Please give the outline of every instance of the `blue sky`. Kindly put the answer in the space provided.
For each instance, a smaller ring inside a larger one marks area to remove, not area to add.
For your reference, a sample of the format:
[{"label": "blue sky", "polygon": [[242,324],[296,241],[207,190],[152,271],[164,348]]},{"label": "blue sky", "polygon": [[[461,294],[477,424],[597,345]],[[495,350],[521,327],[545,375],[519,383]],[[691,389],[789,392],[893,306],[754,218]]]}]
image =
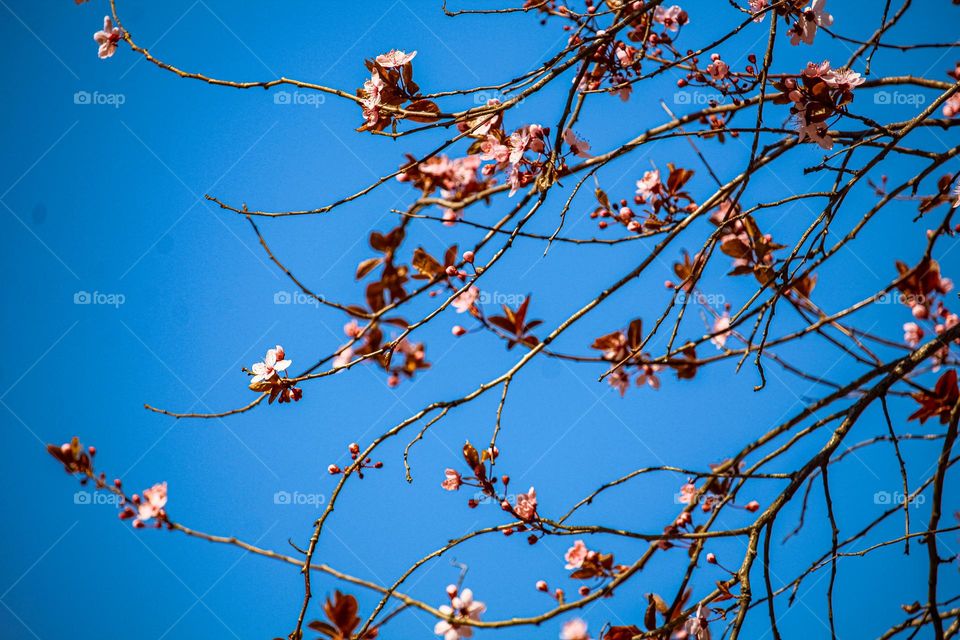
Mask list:
[{"label": "blue sky", "polygon": [[[330,99],[278,105],[274,92],[218,88],[166,74],[123,47],[112,60],[98,61],[92,37],[107,9],[105,1],[45,3],[0,0],[7,72],[0,154],[0,202],[6,298],[0,319],[12,353],[1,377],[7,484],[0,496],[6,552],[0,558],[0,626],[4,638],[197,637],[264,638],[288,633],[299,609],[303,584],[295,568],[172,533],[130,530],[109,504],[77,504],[77,485],[51,462],[41,445],[77,436],[99,448],[98,465],[134,490],[168,480],[171,518],[198,530],[236,536],[285,553],[308,539],[318,506],[275,504],[277,491],[325,497],[333,486],[325,466],[343,462],[350,441],[366,442],[427,402],[462,394],[511,365],[518,356],[486,334],[452,339],[449,327],[463,319],[449,310],[423,333],[434,368],[391,391],[380,372],[362,367],[308,386],[299,405],[259,409],[224,421],[179,422],[143,410],[144,402],[174,410],[216,411],[250,401],[241,369],[281,342],[298,370],[343,342],[343,315],[308,304],[275,305],[275,294],[294,290],[262,252],[244,219],[204,202],[204,193],[260,209],[311,209],[353,192],[437,142],[433,137],[391,140],[353,132],[362,121],[355,105]],[[417,49],[416,78],[425,92],[497,82],[527,71],[564,44],[558,23],[541,27],[533,16],[445,18],[436,2],[220,4],[120,2],[121,17],[141,45],[181,68],[239,81],[292,77],[353,91],[364,79],[363,59],[392,48]],[[511,473],[518,488],[537,485],[542,512],[556,515],[601,483],[638,467],[665,462],[702,467],[737,449],[821,390],[770,365],[768,388],[756,394],[756,370],[723,362],[682,383],[666,372],[660,392],[635,388],[623,399],[596,378],[602,368],[536,360],[515,380],[505,414],[498,467]],[[317,559],[367,579],[389,583],[415,560],[452,537],[504,520],[496,505],[467,510],[464,495],[449,495],[437,485],[465,439],[488,439],[497,399],[491,395],[455,411],[412,450],[414,484],[403,483],[402,436],[381,449],[385,469],[349,486],[320,542]],[[351,278],[357,263],[370,255],[365,236],[396,223],[389,210],[415,198],[408,186],[390,181],[375,193],[330,215],[264,221],[260,227],[278,255],[313,288],[333,299],[359,302],[363,291]],[[532,585],[541,578],[574,592],[559,560],[570,540],[551,539],[529,548],[520,536],[481,538],[415,573],[406,591],[437,605],[460,571],[450,560],[469,564],[467,581],[493,618],[532,614],[551,605]],[[483,288],[509,297],[535,292],[530,313],[551,328],[638,262],[638,247],[553,248],[545,259],[539,242],[520,240]],[[891,281],[894,257],[913,264],[923,249],[925,227],[912,222],[916,204],[896,203],[822,274],[815,300],[836,311]],[[840,562],[837,625],[872,635],[899,619],[897,605],[923,597],[926,562],[893,546],[864,560]],[[842,533],[851,533],[880,513],[873,494],[900,488],[890,447],[872,447],[832,470]],[[666,117],[656,100],[673,97],[675,77],[666,74],[625,104],[605,95],[592,98],[577,130],[599,150],[609,149]],[[591,508],[586,521],[656,531],[676,510],[672,497],[684,477],[664,475],[618,489]],[[664,263],[563,336],[557,348],[584,353],[593,338],[641,317],[651,322],[667,298]],[[640,624],[646,592],[673,593],[685,558],[679,551],[660,556],[618,595],[583,612],[595,634],[604,622]],[[644,169],[671,161],[697,170],[691,186],[698,197],[709,194],[710,179],[682,140],[635,151],[600,174],[601,185],[616,198],[628,196]],[[822,155],[808,145],[754,182],[744,199],[755,202],[830,184],[823,174],[803,175]],[[830,541],[821,500],[814,499],[804,533],[779,550],[773,582],[791,577]],[[942,0],[933,11],[915,12],[890,37],[892,42],[952,40],[959,9]],[[873,71],[943,79],[957,52],[877,53]],[[786,636],[823,629],[825,579],[817,573],[782,616]],[[726,3],[692,2],[686,43],[708,42],[734,23]],[[844,380],[860,370],[823,345],[781,353],[813,371]],[[856,38],[870,35],[883,2],[832,4],[838,31]],[[568,79],[561,79],[508,115],[508,127],[554,118]],[[819,37],[814,54],[780,43],[775,70],[798,71],[809,58],[845,60],[847,45]],[[421,244],[433,252],[479,238],[478,230],[416,224],[408,248]],[[884,306],[858,316],[862,325],[895,340],[910,314],[905,307]],[[776,238],[793,239],[817,213],[800,203],[766,221]],[[764,45],[766,23],[720,49],[732,66]],[[903,448],[915,480],[929,473],[940,445],[908,443]],[[909,104],[877,105],[867,93],[853,105],[883,122],[904,119],[916,110]],[[388,637],[432,637],[432,622],[413,613],[392,621]],[[750,151],[737,140],[715,150],[720,177],[732,177]],[[876,198],[861,187],[836,222],[846,230]],[[917,133],[915,145],[942,151],[959,143],[953,131]],[[642,552],[644,544],[606,538],[595,543],[626,561]],[[570,235],[594,235],[586,199],[567,222]],[[850,439],[854,442],[885,431],[880,414],[871,409]],[[725,284],[713,287],[737,307],[750,294],[751,282]],[[552,232],[559,206],[555,199],[532,224],[537,231]],[[893,160],[882,167],[892,180],[916,170],[916,162]],[[910,405],[891,403],[898,431],[926,431],[905,421]],[[474,221],[495,221],[506,204],[468,212]],[[740,541],[716,544],[717,555],[736,564]],[[943,594],[960,587],[955,566],[942,569]],[[320,597],[343,585],[317,575],[314,590]],[[523,635],[556,638],[559,619]],[[942,257],[943,271],[957,279],[958,252]],[[725,527],[747,524],[747,513],[735,512],[720,518]],[[102,304],[74,304],[79,292],[97,293]],[[903,521],[891,520],[877,535],[898,536]],[[779,524],[785,534],[797,515],[789,509]],[[375,599],[351,588],[367,612]],[[955,487],[948,487],[947,512],[957,506]],[[946,535],[940,545],[957,550],[956,536]],[[763,637],[762,615],[749,637]],[[686,333],[703,333],[695,316]],[[782,331],[797,324],[784,313]]]}]

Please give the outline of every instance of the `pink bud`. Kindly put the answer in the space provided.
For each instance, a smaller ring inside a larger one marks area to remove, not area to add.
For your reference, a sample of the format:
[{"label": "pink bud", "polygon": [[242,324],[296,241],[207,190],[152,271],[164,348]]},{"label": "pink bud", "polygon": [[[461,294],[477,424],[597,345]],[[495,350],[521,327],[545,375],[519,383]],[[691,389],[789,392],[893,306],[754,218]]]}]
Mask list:
[{"label": "pink bud", "polygon": [[456,585],[451,584],[446,587],[446,593],[451,599],[456,597],[458,593],[458,589],[457,589]]},{"label": "pink bud", "polygon": [[451,331],[454,336],[459,337],[465,335],[468,331],[460,325],[455,325]]},{"label": "pink bud", "polygon": [[588,587],[584,585],[580,587],[579,587],[578,591],[580,595],[585,597],[585,596],[589,595],[590,591],[589,587]]},{"label": "pink bud", "polygon": [[668,280],[667,279],[664,283],[665,288],[669,290],[674,289],[675,285],[672,281]]},{"label": "pink bud", "polygon": [[914,304],[911,310],[913,316],[918,319],[924,319],[928,317],[928,311],[926,307],[918,303]]},{"label": "pink bud", "polygon": [[332,475],[337,474],[341,472],[341,470],[337,465],[333,464],[332,464],[328,466],[328,472]]},{"label": "pink bud", "polygon": [[349,450],[351,454],[358,454],[360,449],[358,444],[354,442],[349,445]]},{"label": "pink bud", "polygon": [[543,592],[547,592],[548,590],[548,586],[545,580],[540,580],[536,582],[536,589],[539,591]]},{"label": "pink bud", "polygon": [[708,563],[715,564],[717,563],[716,557],[714,553],[709,553],[706,555],[706,559]]},{"label": "pink bud", "polygon": [[456,268],[452,265],[446,267],[445,271],[448,276],[453,277],[457,276],[458,272]]},{"label": "pink bud", "polygon": [[751,513],[755,512],[759,510],[760,506],[759,501],[753,500],[745,505],[745,509]]},{"label": "pink bud", "polygon": [[475,255],[473,251],[465,251],[462,257],[464,262],[469,263],[474,263]]}]

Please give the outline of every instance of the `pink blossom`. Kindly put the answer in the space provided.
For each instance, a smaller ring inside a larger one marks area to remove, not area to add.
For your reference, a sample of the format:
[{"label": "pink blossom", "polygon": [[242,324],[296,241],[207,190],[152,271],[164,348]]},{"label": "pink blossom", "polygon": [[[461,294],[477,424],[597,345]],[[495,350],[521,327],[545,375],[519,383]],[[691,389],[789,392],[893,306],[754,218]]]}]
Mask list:
[{"label": "pink blossom", "polygon": [[768,6],[767,0],[750,0],[748,2],[750,11],[754,16],[753,21],[758,23],[763,21],[765,17],[765,13],[759,13]]},{"label": "pink blossom", "polygon": [[697,640],[710,640],[710,633],[708,629],[708,623],[703,606],[699,605],[695,616],[688,619],[685,624],[684,628],[689,635]]},{"label": "pink blossom", "polygon": [[493,160],[499,164],[507,162],[510,157],[510,148],[500,143],[499,139],[492,135],[487,135],[486,139],[481,144],[481,160]]},{"label": "pink blossom", "polygon": [[167,482],[155,484],[150,488],[143,491],[143,498],[138,506],[138,521],[144,522],[160,515],[167,502]]},{"label": "pink blossom", "polygon": [[448,468],[445,471],[445,479],[441,484],[442,488],[449,491],[457,491],[462,484],[462,475],[455,470]]},{"label": "pink blossom", "polygon": [[655,169],[645,172],[642,179],[636,183],[637,189],[637,194],[645,199],[649,199],[654,195],[660,192],[661,188],[660,174],[658,169]]},{"label": "pink blossom", "polygon": [[524,520],[531,520],[536,517],[537,503],[537,499],[534,487],[531,486],[528,493],[517,495],[514,509],[517,516]]},{"label": "pink blossom", "polygon": [[661,6],[657,6],[654,12],[654,22],[664,25],[670,31],[676,32],[680,26],[688,23],[688,15],[679,5],[672,5],[671,7],[665,8]]},{"label": "pink blossom", "polygon": [[630,384],[630,379],[628,374],[621,368],[615,371],[607,377],[608,382],[613,388],[618,390],[621,396],[624,397],[626,392],[629,388]]},{"label": "pink blossom", "polygon": [[94,33],[93,38],[99,45],[98,56],[102,59],[112,57],[116,51],[118,42],[122,38],[124,34],[122,30],[113,26],[110,16],[105,16],[102,30]]},{"label": "pink blossom", "polygon": [[563,136],[564,140],[574,154],[582,158],[587,158],[591,157],[589,143],[581,139],[570,129],[565,129]]},{"label": "pink blossom", "polygon": [[904,342],[914,349],[920,342],[925,334],[922,329],[917,323],[911,322],[903,324],[904,338]]},{"label": "pink blossom", "polygon": [[560,640],[591,640],[587,630],[587,624],[581,618],[575,618],[564,623],[560,635]]},{"label": "pink blossom", "polygon": [[959,114],[960,114],[960,93],[951,96],[943,105],[942,112],[945,117],[951,118]]},{"label": "pink blossom", "polygon": [[829,86],[846,90],[852,89],[864,83],[865,79],[861,77],[859,73],[846,68],[843,68],[830,71],[822,75],[823,79]]},{"label": "pink blossom", "polygon": [[476,286],[470,286],[469,288],[458,295],[454,298],[451,304],[457,311],[459,313],[463,313],[469,310],[474,304],[478,298],[480,291]]},{"label": "pink blossom", "polygon": [[655,390],[660,388],[660,382],[656,375],[664,366],[657,364],[644,364],[641,368],[641,372],[636,380],[636,384],[641,387],[645,384]]},{"label": "pink blossom", "polygon": [[711,64],[706,68],[708,72],[714,80],[722,80],[727,77],[729,70],[729,65],[722,60],[718,54],[713,54],[711,58],[712,60]]},{"label": "pink blossom", "polygon": [[588,554],[588,549],[582,540],[577,540],[572,547],[568,549],[564,557],[566,562],[565,569],[569,570],[573,569],[577,569],[581,567]]},{"label": "pink blossom", "polygon": [[358,338],[360,335],[362,330],[356,320],[352,320],[345,324],[343,328],[344,333],[347,337],[352,338]]},{"label": "pink blossom", "polygon": [[332,362],[332,366],[335,368],[339,368],[344,367],[354,360],[355,354],[354,350],[350,347],[345,347],[338,353]]},{"label": "pink blossom", "polygon": [[[465,589],[458,595],[451,595],[451,604],[438,607],[440,613],[479,622],[480,616],[486,609],[484,603],[474,600],[472,590]],[[437,622],[434,628],[434,634],[442,636],[446,640],[459,640],[459,638],[470,638],[473,634],[473,627],[460,625],[454,622],[442,620]],[[448,589],[448,594],[457,594],[457,589],[452,584]]]},{"label": "pink blossom", "polygon": [[799,140],[802,141],[808,138],[812,140],[825,150],[831,150],[833,147],[833,141],[832,136],[828,135],[826,126],[822,124],[812,123],[808,124],[804,122],[801,114],[801,120],[799,130]]},{"label": "pink blossom", "polygon": [[276,349],[269,349],[266,354],[264,361],[253,364],[251,370],[255,374],[251,382],[253,384],[272,378],[288,368],[293,362],[284,358],[285,353],[281,345],[276,345]]},{"label": "pink blossom", "polygon": [[532,140],[528,131],[522,130],[518,130],[512,134],[508,140],[509,151],[508,162],[516,166],[522,159],[523,155],[531,144]]},{"label": "pink blossom", "polygon": [[385,68],[393,68],[402,66],[408,63],[417,55],[417,51],[413,51],[408,54],[401,50],[392,49],[387,53],[376,56],[376,62]]},{"label": "pink blossom", "polygon": [[790,31],[791,45],[798,45],[801,41],[809,45],[813,44],[818,26],[828,27],[833,24],[833,16],[825,11],[826,0],[813,0],[810,6],[806,7],[797,22]]},{"label": "pink blossom", "polygon": [[680,493],[678,497],[678,501],[683,504],[691,504],[695,503],[697,490],[695,485],[689,482],[680,487]]},{"label": "pink blossom", "polygon": [[[488,134],[492,129],[499,127],[502,121],[503,115],[503,111],[499,111],[491,115],[483,115],[473,119],[461,121],[457,123],[457,128],[461,133],[472,129],[470,137],[482,138]],[[486,107],[493,107],[500,104],[500,99],[492,98],[487,100]]]},{"label": "pink blossom", "polygon": [[725,312],[715,319],[713,325],[713,331],[716,335],[711,338],[711,342],[719,349],[723,348],[727,339],[730,335],[729,326],[730,328],[730,318],[729,313]]},{"label": "pink blossom", "polygon": [[813,62],[808,62],[806,69],[803,71],[803,75],[813,78],[821,77],[822,78],[831,72],[831,67],[830,62],[826,60],[818,64]]}]

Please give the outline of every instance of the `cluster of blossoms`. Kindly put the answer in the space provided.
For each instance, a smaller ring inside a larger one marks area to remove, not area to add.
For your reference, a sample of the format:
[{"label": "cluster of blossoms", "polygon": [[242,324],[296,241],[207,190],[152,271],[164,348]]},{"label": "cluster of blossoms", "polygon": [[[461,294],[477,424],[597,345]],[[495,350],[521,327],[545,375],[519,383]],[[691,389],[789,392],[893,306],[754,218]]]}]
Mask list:
[{"label": "cluster of blossoms", "polygon": [[110,16],[104,16],[103,29],[94,33],[93,38],[98,45],[98,54],[99,58],[103,59],[111,57],[115,54],[119,42],[124,36],[123,30],[114,26]]},{"label": "cluster of blossoms", "polygon": [[[917,321],[926,322],[934,335],[940,335],[960,323],[960,316],[948,309],[944,301],[946,294],[953,290],[953,281],[949,278],[942,276],[939,265],[935,260],[925,259],[912,269],[899,260],[895,264],[900,277],[899,289],[902,302],[909,307],[913,316]],[[916,322],[908,322],[903,325],[905,343],[914,348],[919,345],[926,333],[921,325]],[[950,359],[950,347],[945,343],[933,356],[933,371],[937,370]],[[953,342],[960,344],[960,339]]]},{"label": "cluster of blossoms", "polygon": [[281,345],[276,345],[275,348],[267,350],[264,360],[253,364],[247,373],[252,376],[249,386],[251,390],[262,393],[269,393],[269,404],[276,400],[280,403],[298,402],[302,397],[302,389],[296,386],[288,377],[279,375],[288,369],[293,362],[285,357],[285,351]]},{"label": "cluster of blossoms", "polygon": [[796,46],[802,42],[812,46],[819,27],[830,27],[833,23],[833,16],[826,11],[826,0],[813,0],[810,5],[804,6],[807,0],[788,0],[784,2],[774,2],[770,0],[749,0],[749,7],[754,16],[754,22],[762,22],[768,9],[772,7],[773,11],[784,19],[788,24],[792,23],[788,33],[792,45]]},{"label": "cluster of blossoms", "polygon": [[[674,54],[678,53],[673,47],[673,43],[680,28],[689,23],[689,15],[678,4],[667,7],[658,5],[651,11],[639,12],[643,7],[643,2],[632,2],[630,8],[629,25],[626,31],[627,41],[613,39],[602,29],[596,29],[596,39],[584,44],[595,48],[586,63],[587,67],[578,87],[582,91],[597,91],[607,84],[610,92],[617,95],[625,102],[630,98],[632,91],[631,82],[640,77],[642,61],[647,58],[661,59],[665,48]],[[569,44],[578,44],[583,40],[577,35],[572,35]],[[593,6],[588,2],[588,11]]]},{"label": "cluster of blossoms", "polygon": [[[681,29],[691,22],[688,13],[679,5],[647,7],[644,2],[636,0],[621,3],[623,10],[619,17],[626,21],[624,41],[616,38],[598,23],[597,16],[602,14],[594,0],[585,0],[585,12],[572,11],[552,0],[547,2],[527,0],[524,6],[528,9],[535,9],[551,16],[558,16],[570,21],[562,27],[566,32],[576,31],[569,36],[568,45],[590,50],[580,71],[578,89],[583,92],[604,90],[619,96],[624,101],[629,100],[632,92],[632,83],[642,76],[642,62],[651,59],[658,63],[665,63],[664,56],[668,54],[678,58],[684,55],[673,46]],[[592,35],[588,37],[583,35],[584,31]]]},{"label": "cluster of blossoms", "polygon": [[[531,183],[535,177],[541,173],[545,164],[545,156],[550,142],[546,139],[550,131],[536,124],[514,130],[508,137],[502,129],[494,129],[487,133],[484,139],[480,142],[481,160],[493,162],[482,167],[483,174],[488,176],[498,171],[506,172],[507,182],[510,186],[510,196],[514,195],[518,189]],[[533,156],[526,156],[529,151]]]},{"label": "cluster of blossoms", "polygon": [[[539,528],[537,506],[537,497],[535,489],[531,486],[527,492],[515,495],[513,504],[505,493],[509,486],[510,480],[509,475],[493,476],[493,468],[499,453],[496,447],[487,448],[481,454],[468,440],[463,447],[463,458],[473,474],[467,477],[452,468],[445,469],[441,487],[448,491],[457,491],[463,486],[477,487],[480,491],[468,500],[468,508],[476,508],[482,502],[498,502],[502,509],[525,523],[502,530],[505,536],[515,533]],[[538,540],[536,535],[531,534],[527,540],[532,544]],[[498,488],[498,484],[503,487],[502,492]]]},{"label": "cluster of blossoms", "polygon": [[133,527],[144,528],[147,522],[154,520],[155,527],[160,528],[167,522],[165,507],[167,503],[167,482],[158,483],[143,491],[143,495],[134,494],[128,498],[124,493],[122,481],[118,478],[108,485],[106,474],[102,472],[98,474],[94,471],[93,461],[97,451],[94,446],[85,447],[80,443],[79,438],[75,437],[69,442],[58,445],[48,444],[46,448],[49,454],[62,464],[66,472],[79,478],[80,484],[85,486],[92,481],[95,490],[107,490],[119,498],[118,504],[121,508],[119,515],[121,520],[133,519]]},{"label": "cluster of blossoms", "polygon": [[[398,119],[405,118],[418,122],[433,122],[439,112],[439,107],[431,101],[421,98],[419,86],[413,81],[413,68],[411,62],[416,55],[416,51],[408,53],[400,50],[391,50],[372,59],[365,60],[365,65],[372,75],[357,92],[365,122],[356,130],[361,131],[382,131],[391,125],[395,126]],[[401,113],[397,110],[402,107],[407,113]]]},{"label": "cluster of blossoms", "polygon": [[[677,503],[692,507],[698,504],[704,513],[709,513],[719,506],[726,498],[731,488],[734,478],[728,475],[713,476],[705,490],[697,487],[692,479],[682,485],[675,497]],[[674,522],[664,527],[664,537],[658,541],[658,545],[661,549],[666,550],[679,545],[678,541],[674,539],[677,534],[684,530],[696,530],[693,521],[690,508],[685,508]],[[758,511],[760,507],[760,503],[754,499],[744,504],[741,508],[751,513]],[[715,471],[720,465],[711,463],[710,468]],[[745,464],[741,463],[737,468],[741,470]],[[728,506],[738,507],[734,503]]]},{"label": "cluster of blossoms", "polygon": [[[361,481],[364,477],[363,471],[366,469],[380,469],[384,466],[382,461],[373,462],[371,458],[367,457],[360,460],[360,446],[356,443],[351,443],[348,447],[348,451],[351,459],[355,464],[354,470]],[[326,470],[332,475],[345,474],[349,472],[351,468],[341,469],[337,464],[330,464]]]},{"label": "cluster of blossoms", "polygon": [[[641,320],[635,319],[629,325],[626,331],[616,331],[602,336],[594,340],[590,348],[601,350],[603,359],[611,363],[611,370],[607,376],[609,384],[620,392],[622,397],[630,386],[631,370],[636,374],[635,382],[638,387],[647,386],[657,390],[661,384],[656,374],[663,369],[664,365],[651,363],[649,354],[640,352],[643,341]],[[675,370],[678,379],[690,379],[695,376],[697,369],[697,359],[694,346],[689,346],[682,350],[680,356],[669,361],[666,365]]]},{"label": "cluster of blossoms", "polygon": [[[471,155],[452,159],[442,154],[417,164],[414,157],[407,155],[411,163],[396,179],[401,182],[408,182],[421,191],[424,197],[432,195],[438,189],[443,200],[452,204],[461,202],[466,198],[486,190],[497,184],[495,179],[478,174],[481,163],[480,155]],[[443,217],[447,226],[452,225],[459,219],[461,209],[446,205],[443,209]]]},{"label": "cluster of blossoms", "polygon": [[842,114],[846,105],[853,101],[853,89],[865,82],[860,74],[849,69],[832,69],[828,60],[818,64],[810,62],[798,78],[788,77],[773,84],[782,94],[774,99],[775,104],[792,104],[790,111],[797,121],[801,141],[811,139],[824,149],[829,150],[833,148],[833,138],[827,133],[828,127],[826,121],[833,116]]},{"label": "cluster of blossoms", "polygon": [[[733,104],[740,104],[743,97],[756,87],[759,81],[756,55],[752,53],[747,56],[748,63],[742,72],[734,72],[719,53],[712,53],[709,59],[709,64],[704,68],[700,67],[700,57],[692,56],[689,61],[691,68],[684,77],[677,80],[677,87],[683,89],[690,87],[708,87],[716,90],[721,96],[717,99],[710,99],[709,106],[716,107],[723,97],[732,97]],[[714,114],[707,118],[701,118],[701,122],[708,124],[715,132],[720,142],[724,142],[725,129],[727,122],[721,114]],[[730,137],[737,137],[739,133],[731,130]],[[677,98],[682,99],[682,93]]]},{"label": "cluster of blossoms", "polygon": [[697,206],[692,196],[684,187],[694,174],[692,170],[675,167],[672,163],[668,163],[668,176],[664,183],[659,169],[654,168],[644,173],[641,179],[636,182],[636,189],[631,206],[625,198],[615,203],[611,201],[608,194],[598,187],[595,192],[598,205],[590,214],[591,219],[598,219],[598,228],[607,229],[611,224],[624,226],[630,233],[639,233],[645,230],[654,231],[674,222],[677,214],[693,212]]},{"label": "cluster of blossoms", "polygon": [[437,622],[434,628],[434,634],[441,636],[446,640],[457,640],[461,638],[470,638],[473,634],[473,626],[464,625],[462,621],[466,620],[476,622],[480,620],[480,615],[485,612],[487,606],[482,602],[475,600],[472,592],[469,588],[461,590],[455,585],[450,584],[445,590],[449,599],[449,604],[445,604],[438,607],[439,611],[445,615],[454,617],[452,621],[442,620]]}]

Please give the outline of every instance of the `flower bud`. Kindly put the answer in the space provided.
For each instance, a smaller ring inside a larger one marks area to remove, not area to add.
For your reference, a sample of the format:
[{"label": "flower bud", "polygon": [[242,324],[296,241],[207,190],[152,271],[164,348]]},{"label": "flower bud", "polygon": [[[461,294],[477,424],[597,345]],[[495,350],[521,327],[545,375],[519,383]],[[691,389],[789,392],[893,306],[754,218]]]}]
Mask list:
[{"label": "flower bud", "polygon": [[540,580],[536,582],[536,589],[539,591],[543,592],[547,592],[548,590],[548,586],[545,580]]}]

